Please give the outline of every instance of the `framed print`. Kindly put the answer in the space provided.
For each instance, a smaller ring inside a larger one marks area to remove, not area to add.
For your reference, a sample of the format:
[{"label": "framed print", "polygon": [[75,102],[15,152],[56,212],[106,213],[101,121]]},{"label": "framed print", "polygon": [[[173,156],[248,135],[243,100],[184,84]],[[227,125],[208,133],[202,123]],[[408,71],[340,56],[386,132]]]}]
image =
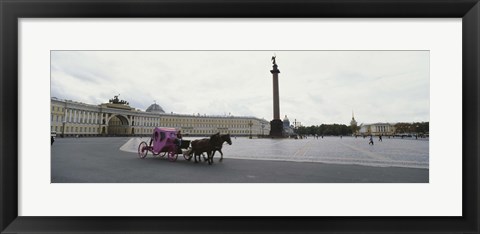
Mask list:
[{"label": "framed print", "polygon": [[431,232],[478,233],[478,112],[479,4],[477,0],[453,1],[256,1],[252,2],[218,1],[47,1],[1,1],[1,136],[1,233],[56,232],[141,233],[276,232]]}]

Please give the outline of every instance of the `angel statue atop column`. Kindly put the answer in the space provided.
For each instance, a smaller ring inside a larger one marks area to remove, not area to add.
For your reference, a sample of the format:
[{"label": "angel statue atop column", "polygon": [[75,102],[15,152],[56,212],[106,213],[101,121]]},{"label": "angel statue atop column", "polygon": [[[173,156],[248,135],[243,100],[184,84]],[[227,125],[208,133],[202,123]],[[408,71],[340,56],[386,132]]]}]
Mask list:
[{"label": "angel statue atop column", "polygon": [[276,60],[276,55],[274,56],[272,56],[271,61],[272,59],[274,66],[276,63],[275,58]]}]

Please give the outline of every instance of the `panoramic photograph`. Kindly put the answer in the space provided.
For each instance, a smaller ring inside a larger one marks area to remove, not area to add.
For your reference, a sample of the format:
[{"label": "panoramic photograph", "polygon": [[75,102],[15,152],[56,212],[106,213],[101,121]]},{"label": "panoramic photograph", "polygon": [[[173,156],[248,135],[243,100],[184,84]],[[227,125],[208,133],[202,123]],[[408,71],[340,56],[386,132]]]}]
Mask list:
[{"label": "panoramic photograph", "polygon": [[50,53],[51,96],[50,101],[51,183],[429,183],[430,59],[429,51],[420,50],[343,51],[138,51],[81,51],[55,50]]}]

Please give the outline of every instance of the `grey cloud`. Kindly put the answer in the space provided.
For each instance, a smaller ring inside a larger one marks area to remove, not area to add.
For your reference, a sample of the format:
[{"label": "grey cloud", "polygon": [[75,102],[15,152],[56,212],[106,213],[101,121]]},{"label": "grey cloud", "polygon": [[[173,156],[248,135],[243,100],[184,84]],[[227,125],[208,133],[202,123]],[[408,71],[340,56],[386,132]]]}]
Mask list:
[{"label": "grey cloud", "polygon": [[[356,117],[364,122],[379,121],[383,122],[413,119],[429,119],[429,56],[427,52],[371,51],[63,51],[52,53],[52,79],[51,91],[53,96],[94,104],[100,100],[106,101],[114,95],[118,94],[136,108],[145,109],[155,100],[168,112],[191,114],[192,113],[231,113],[237,115],[252,115],[270,120],[272,113],[272,94],[271,55],[277,53],[277,62],[281,71],[279,79],[282,118],[285,114],[306,124],[337,123],[349,123],[353,109]],[[408,113],[400,109],[410,107]]]}]

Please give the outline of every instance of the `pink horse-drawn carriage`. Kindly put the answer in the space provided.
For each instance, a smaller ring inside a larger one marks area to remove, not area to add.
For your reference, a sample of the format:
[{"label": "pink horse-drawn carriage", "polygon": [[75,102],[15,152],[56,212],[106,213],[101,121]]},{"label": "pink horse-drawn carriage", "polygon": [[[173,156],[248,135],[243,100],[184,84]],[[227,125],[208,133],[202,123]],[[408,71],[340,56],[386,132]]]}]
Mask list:
[{"label": "pink horse-drawn carriage", "polygon": [[[156,127],[148,144],[144,141],[141,142],[138,147],[138,153],[139,157],[143,159],[147,156],[148,152],[151,152],[154,157],[158,155],[163,157],[167,154],[170,161],[176,161],[178,154],[182,154],[182,149],[186,149],[190,146],[190,141],[183,140],[177,136],[177,130],[174,128],[160,128]],[[186,155],[184,154],[185,159],[190,160],[192,156]]]}]

